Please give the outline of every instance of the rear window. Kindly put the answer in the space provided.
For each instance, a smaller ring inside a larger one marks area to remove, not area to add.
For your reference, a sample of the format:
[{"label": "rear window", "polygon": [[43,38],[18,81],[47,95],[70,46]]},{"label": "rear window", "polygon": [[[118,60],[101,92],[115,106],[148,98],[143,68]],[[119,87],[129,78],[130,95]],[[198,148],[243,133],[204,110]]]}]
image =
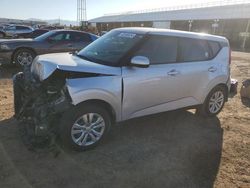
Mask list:
[{"label": "rear window", "polygon": [[92,42],[92,41],[89,35],[84,33],[79,33],[75,32],[74,34],[72,31],[71,36],[72,34],[72,40],[76,42]]},{"label": "rear window", "polygon": [[211,53],[210,49],[206,40],[194,39],[184,38],[180,38],[179,41],[179,49],[178,60],[181,62],[201,61],[205,61],[210,59],[212,54]]},{"label": "rear window", "polygon": [[43,34],[49,31],[47,30],[36,30],[32,33],[37,34]]},{"label": "rear window", "polygon": [[212,51],[212,56],[215,57],[218,53],[220,51],[221,47],[219,43],[214,41],[208,41],[208,43]]}]

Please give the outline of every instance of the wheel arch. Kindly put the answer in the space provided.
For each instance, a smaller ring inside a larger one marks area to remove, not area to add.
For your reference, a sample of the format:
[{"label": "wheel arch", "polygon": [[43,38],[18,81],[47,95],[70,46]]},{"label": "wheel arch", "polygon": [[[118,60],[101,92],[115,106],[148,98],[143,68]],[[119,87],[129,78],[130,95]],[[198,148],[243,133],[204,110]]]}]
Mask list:
[{"label": "wheel arch", "polygon": [[229,91],[228,93],[229,89],[228,86],[224,83],[219,83],[221,84],[217,84],[214,88],[213,86],[213,89],[217,87],[221,87],[225,89],[226,99],[226,101],[228,101],[228,97]]},{"label": "wheel arch", "polygon": [[213,89],[217,87],[221,87],[225,89],[226,99],[227,102],[228,100],[228,93],[229,89],[227,85],[228,84],[222,83],[218,83],[208,88],[204,96],[203,97],[203,102],[201,103],[204,103],[207,98],[209,94]]},{"label": "wheel arch", "polygon": [[80,105],[82,106],[87,104],[90,105],[88,104],[93,104],[98,105],[105,109],[109,114],[111,118],[113,124],[114,123],[115,123],[117,118],[115,110],[112,106],[112,105],[105,101],[100,99],[91,99],[84,101],[78,104],[77,105],[77,106]]}]

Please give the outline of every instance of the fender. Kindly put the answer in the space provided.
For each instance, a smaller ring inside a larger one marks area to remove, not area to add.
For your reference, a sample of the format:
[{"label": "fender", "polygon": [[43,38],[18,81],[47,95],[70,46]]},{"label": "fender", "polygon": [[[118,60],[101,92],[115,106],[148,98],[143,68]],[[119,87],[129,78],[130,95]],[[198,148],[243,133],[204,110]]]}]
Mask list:
[{"label": "fender", "polygon": [[226,75],[222,76],[224,75],[220,76],[219,76],[213,79],[207,86],[204,92],[203,91],[203,95],[201,99],[201,101],[203,104],[207,96],[212,89],[218,85],[223,84],[223,85],[227,85],[228,89],[229,92],[230,86],[230,77],[229,79]]},{"label": "fender", "polygon": [[101,100],[109,104],[113,109],[115,113],[117,121],[121,121],[121,108],[122,92],[121,94],[122,81],[121,76],[98,76],[96,77],[81,78],[75,79],[66,79],[66,86],[67,88],[72,101],[72,104],[75,105],[90,100]]}]

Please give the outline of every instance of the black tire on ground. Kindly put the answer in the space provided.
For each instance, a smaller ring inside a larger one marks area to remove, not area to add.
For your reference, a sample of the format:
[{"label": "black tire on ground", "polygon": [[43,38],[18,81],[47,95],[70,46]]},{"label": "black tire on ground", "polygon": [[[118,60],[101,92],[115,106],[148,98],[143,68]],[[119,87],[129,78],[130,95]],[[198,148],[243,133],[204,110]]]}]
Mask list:
[{"label": "black tire on ground", "polygon": [[5,38],[5,34],[2,32],[0,32],[0,39]]},{"label": "black tire on ground", "polygon": [[[70,109],[63,114],[59,125],[59,133],[60,139],[63,145],[67,148],[73,149],[78,151],[82,151],[94,148],[95,147],[103,141],[106,137],[111,127],[111,117],[108,111],[103,107],[96,104],[87,103],[78,105]],[[87,146],[83,146],[78,144],[74,142],[72,137],[71,134],[72,128],[76,121],[85,114],[87,114],[88,113],[95,113],[99,115],[103,118],[105,125],[104,131],[102,135],[99,140],[92,144]]]},{"label": "black tire on ground", "polygon": [[23,73],[19,73],[15,75],[13,79],[14,84],[13,85],[14,101],[14,106],[15,116],[19,113],[23,104],[22,97],[23,92],[21,84],[23,83]]},{"label": "black tire on ground", "polygon": [[[14,54],[13,56],[13,60],[15,63],[16,64],[19,66],[30,65],[34,59],[36,55],[35,54],[32,50],[24,48],[17,50]],[[25,55],[27,58],[27,62],[20,62],[19,55],[23,55],[21,54],[27,54]]]},{"label": "black tire on ground", "polygon": [[[227,92],[225,87],[221,86],[216,86],[216,87],[212,89],[206,98],[205,102],[196,109],[196,114],[200,115],[204,117],[211,117],[215,116],[220,113],[220,112],[223,108],[224,105],[227,98]],[[209,104],[212,98],[212,100],[215,98],[213,98],[216,93],[217,92],[218,92],[223,95],[224,98],[220,106],[220,108],[214,112],[211,112],[210,108],[211,106],[211,104]]]}]

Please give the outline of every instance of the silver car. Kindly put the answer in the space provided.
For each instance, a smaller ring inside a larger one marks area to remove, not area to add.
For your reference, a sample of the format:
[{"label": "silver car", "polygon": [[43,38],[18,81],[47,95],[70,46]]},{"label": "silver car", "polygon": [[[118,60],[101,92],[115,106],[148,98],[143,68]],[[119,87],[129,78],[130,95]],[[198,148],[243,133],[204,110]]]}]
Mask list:
[{"label": "silver car", "polygon": [[21,34],[27,34],[32,32],[35,30],[31,27],[22,25],[9,25],[11,26],[4,27],[0,32],[0,38],[9,37],[15,37]]},{"label": "silver car", "polygon": [[15,114],[16,118],[29,124],[35,136],[48,135],[53,132],[59,135],[63,143],[78,150],[84,150],[94,147],[104,139],[112,125],[118,122],[147,115],[186,107],[197,109],[197,114],[207,117],[217,115],[222,109],[224,104],[227,100],[230,83],[230,47],[227,39],[223,37],[172,30],[164,30],[148,28],[125,28],[112,30],[79,52],[74,54],[62,53],[38,56],[34,61],[30,72],[27,68],[24,73],[17,74],[14,79],[15,103]]}]

